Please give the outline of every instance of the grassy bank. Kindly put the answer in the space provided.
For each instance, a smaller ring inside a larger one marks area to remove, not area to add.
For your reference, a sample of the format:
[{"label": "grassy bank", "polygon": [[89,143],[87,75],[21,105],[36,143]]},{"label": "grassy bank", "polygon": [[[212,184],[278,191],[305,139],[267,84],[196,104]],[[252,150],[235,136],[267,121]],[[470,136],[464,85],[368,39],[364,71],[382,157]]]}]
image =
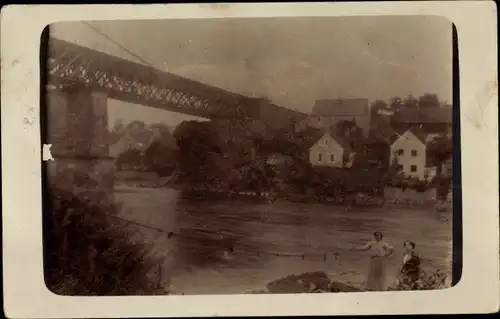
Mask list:
[{"label": "grassy bank", "polygon": [[64,295],[97,295],[164,294],[163,283],[163,276],[155,272],[160,261],[150,256],[150,249],[143,244],[129,242],[130,234],[125,225],[113,216],[117,208],[110,202],[97,198],[85,200],[71,192],[53,188],[49,193],[49,199],[44,210],[44,272],[46,285],[54,293]]}]

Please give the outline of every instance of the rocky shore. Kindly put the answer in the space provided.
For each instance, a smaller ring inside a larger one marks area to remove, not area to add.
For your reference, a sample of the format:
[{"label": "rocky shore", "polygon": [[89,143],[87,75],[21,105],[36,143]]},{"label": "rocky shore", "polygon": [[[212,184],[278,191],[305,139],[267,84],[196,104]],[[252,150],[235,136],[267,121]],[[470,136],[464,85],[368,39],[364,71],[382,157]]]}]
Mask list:
[{"label": "rocky shore", "polygon": [[[280,278],[267,284],[266,288],[259,290],[248,291],[247,294],[278,294],[301,293],[329,293],[352,292],[362,292],[367,290],[349,285],[330,279],[328,275],[323,271],[305,273],[298,275],[291,275]],[[422,269],[419,280],[417,282],[418,286],[418,290],[426,290],[443,289],[451,286],[451,274],[447,274],[439,269],[435,270],[431,269]],[[400,290],[408,290],[395,284],[389,286],[389,291]]]},{"label": "rocky shore", "polygon": [[331,280],[325,272],[311,272],[309,273],[305,273],[298,275],[290,275],[276,280],[269,283],[264,289],[251,291],[247,294],[267,294],[271,293],[274,294],[297,293],[319,293],[352,292],[361,292],[365,290],[335,281]]}]

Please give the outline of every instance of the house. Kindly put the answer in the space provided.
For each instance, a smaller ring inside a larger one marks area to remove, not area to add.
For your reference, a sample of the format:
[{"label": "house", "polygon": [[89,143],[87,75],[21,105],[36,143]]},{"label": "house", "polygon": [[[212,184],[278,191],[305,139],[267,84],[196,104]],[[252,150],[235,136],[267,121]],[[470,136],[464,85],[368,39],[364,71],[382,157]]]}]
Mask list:
[{"label": "house", "polygon": [[240,102],[240,106],[248,117],[250,119],[265,119],[267,126],[272,130],[287,128],[293,123],[300,121],[307,117],[307,114],[274,104],[268,98],[246,98]]},{"label": "house", "polygon": [[391,118],[391,124],[395,130],[401,131],[402,130],[406,130],[414,127],[422,130],[428,134],[451,134],[452,126],[452,107],[446,107],[424,108],[425,109],[415,108],[401,107]]},{"label": "house", "polygon": [[352,150],[349,144],[343,139],[337,136],[330,130],[325,130],[312,128],[308,128],[296,137],[297,138],[309,162],[313,166],[318,166],[342,168],[348,164],[352,158]]},{"label": "house", "polygon": [[362,129],[364,136],[367,136],[370,128],[370,120],[371,116],[369,103],[368,99],[359,99],[329,99],[317,100],[310,115],[304,119],[297,123],[295,130],[299,132],[309,127],[312,127],[320,129],[329,129],[336,126],[341,121],[354,121],[356,125]]},{"label": "house", "polygon": [[427,147],[425,143],[425,134],[418,130],[419,129],[412,128],[399,135],[396,135],[390,145],[390,163],[395,163],[399,168],[402,174],[409,177],[415,177],[421,180],[425,179],[425,173],[427,154]]}]

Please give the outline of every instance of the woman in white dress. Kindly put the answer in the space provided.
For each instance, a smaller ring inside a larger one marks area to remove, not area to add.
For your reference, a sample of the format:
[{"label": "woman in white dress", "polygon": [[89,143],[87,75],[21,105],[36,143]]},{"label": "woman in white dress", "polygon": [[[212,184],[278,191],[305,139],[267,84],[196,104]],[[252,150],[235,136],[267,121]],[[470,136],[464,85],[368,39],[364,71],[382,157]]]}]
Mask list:
[{"label": "woman in white dress", "polygon": [[378,231],[374,233],[374,240],[369,242],[363,246],[354,248],[358,251],[370,251],[370,263],[368,276],[367,283],[367,289],[374,291],[382,291],[386,289],[386,261],[388,257],[392,255],[394,248],[388,243],[383,241],[383,233]]}]

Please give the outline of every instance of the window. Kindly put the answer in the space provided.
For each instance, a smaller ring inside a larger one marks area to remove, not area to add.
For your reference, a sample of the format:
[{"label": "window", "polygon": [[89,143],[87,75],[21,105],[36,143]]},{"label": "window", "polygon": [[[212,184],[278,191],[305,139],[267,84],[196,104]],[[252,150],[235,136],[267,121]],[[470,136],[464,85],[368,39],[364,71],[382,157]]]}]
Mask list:
[{"label": "window", "polygon": [[325,139],[325,144],[328,145],[328,139]]},{"label": "window", "polygon": [[415,165],[411,165],[410,167],[410,171],[413,172],[417,172],[417,166]]},{"label": "window", "polygon": [[397,155],[400,156],[404,155],[404,150],[402,149],[398,149],[397,151]]},{"label": "window", "polygon": [[332,154],[330,154],[330,162],[334,162],[334,155]]},{"label": "window", "polygon": [[417,155],[417,150],[411,150],[411,155],[412,157],[416,157]]},{"label": "window", "polygon": [[321,162],[322,160],[322,154],[318,154],[318,161]]}]

